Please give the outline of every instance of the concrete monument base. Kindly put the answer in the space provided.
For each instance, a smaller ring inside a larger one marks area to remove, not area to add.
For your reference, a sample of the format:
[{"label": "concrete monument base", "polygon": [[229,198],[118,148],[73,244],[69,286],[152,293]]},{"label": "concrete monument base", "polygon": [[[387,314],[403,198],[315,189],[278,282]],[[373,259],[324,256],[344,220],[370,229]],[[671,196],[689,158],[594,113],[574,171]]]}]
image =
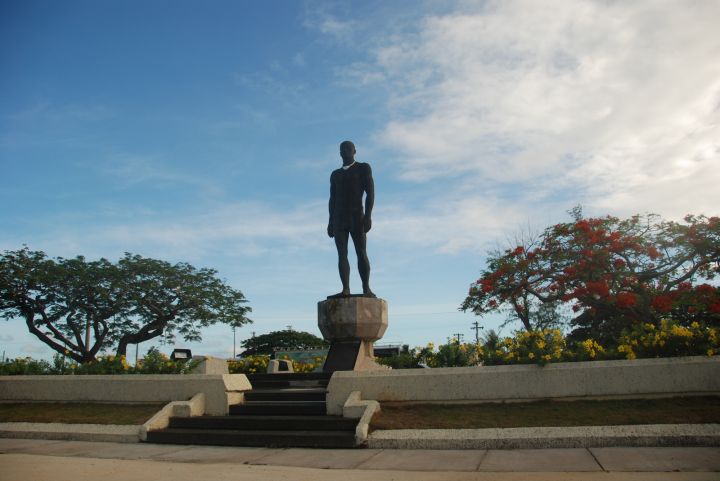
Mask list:
[{"label": "concrete monument base", "polygon": [[384,299],[355,296],[349,297],[334,297],[318,303],[318,324],[323,337],[331,343],[330,351],[323,367],[323,372],[381,370],[387,368],[374,362],[373,343],[382,337],[388,325],[388,312],[387,303]]}]

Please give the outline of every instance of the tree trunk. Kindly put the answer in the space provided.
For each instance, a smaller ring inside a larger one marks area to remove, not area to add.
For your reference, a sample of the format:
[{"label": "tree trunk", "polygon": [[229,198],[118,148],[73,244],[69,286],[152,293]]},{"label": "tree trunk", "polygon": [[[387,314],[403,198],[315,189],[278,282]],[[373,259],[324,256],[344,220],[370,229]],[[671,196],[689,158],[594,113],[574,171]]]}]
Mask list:
[{"label": "tree trunk", "polygon": [[138,344],[162,335],[167,324],[172,319],[168,318],[168,319],[157,322],[159,324],[155,326],[147,325],[142,327],[138,332],[125,334],[120,338],[116,352],[116,356],[126,356],[128,344]]}]

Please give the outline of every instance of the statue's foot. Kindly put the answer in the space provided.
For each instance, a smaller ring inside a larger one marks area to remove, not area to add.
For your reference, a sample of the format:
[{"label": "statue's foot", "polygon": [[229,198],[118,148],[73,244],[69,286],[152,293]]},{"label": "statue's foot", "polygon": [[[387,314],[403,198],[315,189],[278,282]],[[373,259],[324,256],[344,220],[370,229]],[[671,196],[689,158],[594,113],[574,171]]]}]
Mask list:
[{"label": "statue's foot", "polygon": [[331,298],[337,298],[350,297],[350,290],[348,289],[342,289],[344,290],[339,293],[328,297]]},{"label": "statue's foot", "polygon": [[368,288],[365,289],[363,289],[363,297],[374,298],[378,297]]}]

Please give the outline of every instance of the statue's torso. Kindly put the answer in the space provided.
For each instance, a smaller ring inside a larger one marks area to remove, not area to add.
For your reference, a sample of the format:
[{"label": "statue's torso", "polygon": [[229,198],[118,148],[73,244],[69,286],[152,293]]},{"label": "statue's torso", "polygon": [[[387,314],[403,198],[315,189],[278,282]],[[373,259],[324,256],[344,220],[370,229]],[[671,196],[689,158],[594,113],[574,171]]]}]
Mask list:
[{"label": "statue's torso", "polygon": [[352,230],[362,229],[363,221],[363,194],[367,189],[371,175],[370,170],[370,166],[366,163],[357,162],[347,170],[341,168],[334,171],[331,175],[331,182],[335,192],[333,216],[333,225],[336,230]]}]

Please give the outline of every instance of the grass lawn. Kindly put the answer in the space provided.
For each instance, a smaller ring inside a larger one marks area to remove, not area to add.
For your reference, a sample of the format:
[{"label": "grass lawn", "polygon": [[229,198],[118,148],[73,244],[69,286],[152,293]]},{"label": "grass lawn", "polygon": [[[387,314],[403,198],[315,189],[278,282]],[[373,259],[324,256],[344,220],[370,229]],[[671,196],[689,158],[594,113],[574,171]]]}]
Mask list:
[{"label": "grass lawn", "polygon": [[543,401],[520,403],[446,404],[381,403],[381,412],[373,417],[370,428],[374,430],[383,429],[497,428],[555,426],[579,426],[696,423],[720,423],[720,396],[634,400],[568,401]]},{"label": "grass lawn", "polygon": [[84,403],[0,403],[0,422],[22,422],[88,424],[139,425],[145,422],[162,408],[165,404],[106,404]]}]

